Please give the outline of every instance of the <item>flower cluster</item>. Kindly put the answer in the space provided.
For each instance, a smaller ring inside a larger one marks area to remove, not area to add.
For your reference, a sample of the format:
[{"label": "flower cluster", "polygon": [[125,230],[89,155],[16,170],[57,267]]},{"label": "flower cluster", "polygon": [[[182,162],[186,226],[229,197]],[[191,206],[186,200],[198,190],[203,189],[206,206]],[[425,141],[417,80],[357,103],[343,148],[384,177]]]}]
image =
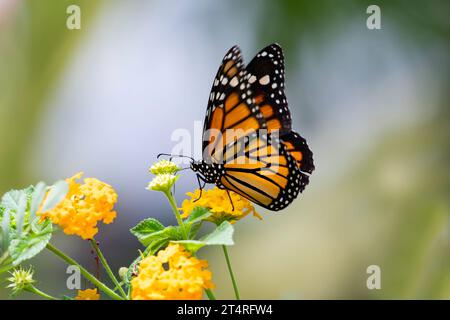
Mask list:
[{"label": "flower cluster", "polygon": [[155,175],[157,175],[153,179],[149,184],[147,188],[149,190],[168,192],[179,178],[176,174],[180,169],[175,163],[167,160],[161,160],[152,165],[149,171]]},{"label": "flower cluster", "polygon": [[98,289],[87,289],[85,290],[78,290],[78,294],[75,298],[75,300],[100,300],[100,296],[97,290]]},{"label": "flower cluster", "polygon": [[211,272],[207,270],[208,264],[206,260],[199,260],[191,255],[182,245],[172,243],[164,250],[159,251],[156,256],[149,256],[145,258],[139,263],[138,276],[131,281],[132,292],[131,297],[135,300],[160,300],[164,299],[175,300],[188,300],[201,299],[203,294],[203,290],[212,288],[213,284],[211,281]]},{"label": "flower cluster", "polygon": [[177,173],[180,169],[174,162],[163,159],[157,162],[151,166],[149,170],[152,174],[156,175],[168,173],[169,174],[173,174]]},{"label": "flower cluster", "polygon": [[182,210],[183,212],[182,217],[187,217],[194,208],[198,206],[208,208],[212,214],[209,220],[218,224],[224,221],[234,222],[243,218],[251,213],[259,219],[263,219],[256,211],[254,207],[250,201],[236,193],[229,191],[231,202],[226,190],[224,190],[214,187],[213,189],[207,190],[203,190],[200,198],[200,190],[198,189],[193,192],[188,192],[187,194],[191,199],[185,199],[182,203]]},{"label": "flower cluster", "polygon": [[79,173],[66,180],[69,185],[69,190],[65,198],[54,208],[45,212],[40,213],[42,219],[50,218],[53,223],[58,225],[63,229],[65,233],[71,235],[75,234],[85,239],[92,239],[98,231],[97,224],[99,220],[106,224],[110,223],[116,218],[116,213],[113,209],[117,199],[117,194],[111,186],[95,178],[88,178],[84,179],[84,183],[79,183],[75,180],[81,179],[82,173]]}]

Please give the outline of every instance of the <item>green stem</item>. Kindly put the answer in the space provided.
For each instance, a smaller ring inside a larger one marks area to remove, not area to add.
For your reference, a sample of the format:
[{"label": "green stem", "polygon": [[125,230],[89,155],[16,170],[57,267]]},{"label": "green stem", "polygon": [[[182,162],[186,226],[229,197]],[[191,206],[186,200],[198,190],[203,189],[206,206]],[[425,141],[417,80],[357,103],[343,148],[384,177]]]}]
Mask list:
[{"label": "green stem", "polygon": [[73,259],[68,256],[64,253],[52,245],[53,244],[48,243],[46,248],[70,265],[76,265],[80,270],[84,277],[106,294],[112,298],[116,300],[123,300],[123,298],[117,294],[112,290],[100,281],[90,273],[83,267]]},{"label": "green stem", "polygon": [[31,285],[25,289],[27,291],[38,295],[45,298],[45,299],[52,300],[58,300],[58,299],[50,295],[45,293],[32,285]]},{"label": "green stem", "polygon": [[216,298],[213,292],[209,289],[205,289],[206,295],[208,296],[209,300],[216,300]]},{"label": "green stem", "polygon": [[127,300],[127,296],[119,282],[115,276],[106,260],[99,247],[95,239],[90,239],[89,241],[97,254],[109,276],[115,285],[119,290],[122,296]]},{"label": "green stem", "polygon": [[232,282],[236,300],[240,300],[240,296],[236,280],[233,272],[231,263],[226,246],[224,245],[222,246],[225,257],[227,264],[229,272]]},{"label": "green stem", "polygon": [[184,239],[188,240],[188,235],[183,221],[179,212],[174,198],[170,190],[165,192],[164,193],[168,199],[172,209],[175,215],[179,225],[183,234]]}]

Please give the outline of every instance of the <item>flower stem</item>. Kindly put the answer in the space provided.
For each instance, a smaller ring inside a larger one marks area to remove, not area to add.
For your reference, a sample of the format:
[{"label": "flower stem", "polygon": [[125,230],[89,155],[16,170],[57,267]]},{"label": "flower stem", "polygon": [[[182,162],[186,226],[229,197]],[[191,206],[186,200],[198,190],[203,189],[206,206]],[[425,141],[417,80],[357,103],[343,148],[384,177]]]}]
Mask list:
[{"label": "flower stem", "polygon": [[216,300],[216,298],[213,292],[209,289],[205,289],[206,295],[208,296],[209,300]]},{"label": "flower stem", "polygon": [[240,296],[236,280],[233,272],[231,263],[226,246],[224,245],[222,246],[225,257],[227,264],[229,272],[232,282],[236,300],[240,300]]},{"label": "flower stem", "polygon": [[169,191],[164,192],[164,193],[168,199],[172,209],[175,215],[182,232],[185,240],[188,240],[188,235],[183,221],[179,212],[174,198],[171,192]]},{"label": "flower stem", "polygon": [[127,296],[119,282],[115,276],[106,260],[99,247],[95,239],[90,239],[89,241],[100,259],[103,265],[109,276],[124,298],[127,299]]},{"label": "flower stem", "polygon": [[46,248],[70,265],[76,265],[80,270],[84,277],[88,280],[102,291],[112,298],[116,300],[122,300],[124,299],[100,281],[90,273],[83,267],[73,259],[68,256],[63,252],[48,242]]},{"label": "flower stem", "polygon": [[45,298],[45,299],[52,300],[58,300],[58,299],[40,290],[34,286],[32,285],[31,285],[25,289],[27,291],[38,295]]}]

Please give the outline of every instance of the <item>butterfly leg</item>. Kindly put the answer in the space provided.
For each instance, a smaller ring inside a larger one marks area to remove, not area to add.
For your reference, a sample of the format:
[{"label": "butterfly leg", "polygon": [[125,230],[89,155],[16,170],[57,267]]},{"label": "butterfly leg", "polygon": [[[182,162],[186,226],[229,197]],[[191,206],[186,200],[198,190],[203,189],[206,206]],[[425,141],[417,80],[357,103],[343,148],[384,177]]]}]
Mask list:
[{"label": "butterfly leg", "polygon": [[[202,196],[202,192],[205,186],[206,186],[206,182],[203,177],[199,174],[197,174],[197,180],[199,185],[200,193],[199,197],[192,202],[194,202],[198,201],[201,197]],[[202,183],[203,181],[203,185],[202,187]]]},{"label": "butterfly leg", "polygon": [[228,197],[232,206],[232,211],[234,211],[234,205],[230,194],[229,190],[226,190],[227,192]]}]

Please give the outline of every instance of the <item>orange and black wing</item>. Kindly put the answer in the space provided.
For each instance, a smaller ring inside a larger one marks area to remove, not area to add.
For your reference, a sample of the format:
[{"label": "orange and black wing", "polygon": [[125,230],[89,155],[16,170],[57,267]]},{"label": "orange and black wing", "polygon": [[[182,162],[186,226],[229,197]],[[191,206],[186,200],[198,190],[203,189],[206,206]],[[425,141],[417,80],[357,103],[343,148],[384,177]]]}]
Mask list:
[{"label": "orange and black wing", "polygon": [[292,122],[287,100],[284,92],[285,80],[284,56],[281,47],[277,44],[271,44],[260,51],[246,67],[247,74],[246,75],[255,99],[255,103],[262,114],[269,130],[279,130],[281,136],[290,132],[292,128]]},{"label": "orange and black wing", "polygon": [[310,174],[314,171],[315,167],[313,161],[313,155],[305,139],[301,137],[297,132],[291,131],[291,132],[281,137],[281,142],[285,147],[287,152],[296,160],[297,166],[301,171]]},{"label": "orange and black wing", "polygon": [[203,134],[203,158],[206,162],[219,163],[223,163],[223,155],[222,153],[224,146],[246,135],[248,135],[264,127],[265,123],[262,115],[258,110],[255,104],[253,93],[246,78],[246,71],[243,65],[241,53],[238,47],[234,46],[228,51],[223,60],[215,78],[208,102]]},{"label": "orange and black wing", "polygon": [[234,145],[227,147],[235,151],[226,156],[224,167],[224,173],[221,178],[219,187],[225,188],[239,194],[257,204],[268,209],[275,211],[281,210],[290,204],[305,187],[309,181],[308,175],[300,171],[297,165],[296,159],[288,152],[285,145],[277,138],[272,138],[271,134],[267,135],[261,135],[255,134],[238,140]]}]

